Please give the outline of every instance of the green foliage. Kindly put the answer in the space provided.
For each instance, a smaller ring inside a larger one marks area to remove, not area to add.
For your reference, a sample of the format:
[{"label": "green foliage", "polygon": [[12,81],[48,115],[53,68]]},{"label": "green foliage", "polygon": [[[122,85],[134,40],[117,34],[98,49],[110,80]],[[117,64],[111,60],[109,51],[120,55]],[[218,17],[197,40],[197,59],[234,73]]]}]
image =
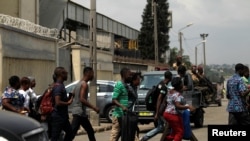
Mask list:
[{"label": "green foliage", "polygon": [[[169,62],[169,66],[173,66],[174,63],[176,63],[176,59],[178,55],[178,48],[177,47],[171,48],[170,49],[170,56],[168,64]],[[191,68],[192,64],[190,61],[190,57],[186,55],[182,57],[182,61],[188,69]]]},{"label": "green foliage", "polygon": [[170,55],[169,62],[169,66],[174,66],[172,65],[176,62],[176,58],[178,54],[178,50],[175,46],[174,48],[170,48]]},{"label": "green foliage", "polygon": [[220,81],[221,77],[226,78],[231,77],[234,73],[234,68],[232,66],[228,65],[209,65],[207,66],[206,66],[205,70],[205,74],[209,80],[213,82],[217,82]]},{"label": "green foliage", "polygon": [[[139,50],[141,51],[141,55],[143,59],[149,59],[154,60],[155,58],[154,38],[154,21],[152,13],[152,0],[148,0],[145,8],[143,12],[140,33],[138,37]],[[157,21],[158,49],[158,58],[160,62],[164,62],[164,58],[161,58],[162,54],[166,52],[169,48],[169,34],[168,36],[169,30],[168,25],[169,21],[167,19],[169,13],[168,12],[169,5],[167,1],[168,0],[158,0],[157,3]]]}]

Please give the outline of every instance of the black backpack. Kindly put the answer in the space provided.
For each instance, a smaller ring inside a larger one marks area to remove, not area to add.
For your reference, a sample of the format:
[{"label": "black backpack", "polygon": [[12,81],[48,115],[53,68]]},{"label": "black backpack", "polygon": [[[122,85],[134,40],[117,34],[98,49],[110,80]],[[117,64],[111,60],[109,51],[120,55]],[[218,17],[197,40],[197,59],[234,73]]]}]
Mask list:
[{"label": "black backpack", "polygon": [[160,89],[164,89],[168,90],[167,89],[163,81],[159,82],[156,86],[154,85],[147,93],[145,98],[146,108],[147,110],[152,111],[156,111],[157,102],[160,91],[161,90],[157,87],[160,85],[162,85],[162,88]]},{"label": "black backpack", "polygon": [[158,95],[159,95],[157,86],[153,86],[147,93],[145,98],[146,108],[146,109],[150,111],[154,111],[156,110],[156,106]]},{"label": "black backpack", "polygon": [[159,95],[159,91],[158,86],[161,82],[159,83],[158,84],[153,86],[147,93],[145,98],[146,108],[147,110],[152,111],[156,111],[156,107],[157,101]]}]

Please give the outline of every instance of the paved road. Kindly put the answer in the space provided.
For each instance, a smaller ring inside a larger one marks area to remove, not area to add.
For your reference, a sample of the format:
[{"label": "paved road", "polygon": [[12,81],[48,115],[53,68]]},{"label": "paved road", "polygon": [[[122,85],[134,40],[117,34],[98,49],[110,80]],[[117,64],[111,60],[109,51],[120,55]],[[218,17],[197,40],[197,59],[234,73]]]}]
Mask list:
[{"label": "paved road", "polygon": [[[227,124],[228,114],[226,111],[227,100],[225,99],[222,100],[222,105],[223,106],[219,107],[216,105],[211,105],[208,107],[203,109],[205,110],[204,127],[200,128],[192,128],[193,132],[199,141],[208,141],[207,138],[208,138],[207,131],[207,126],[210,124],[218,124],[222,125],[223,124]],[[106,131],[94,134],[96,135],[96,137],[97,141],[109,141],[110,134],[110,130],[108,131]],[[139,125],[140,130],[142,130],[142,133],[141,131],[140,136],[144,135],[146,132],[153,128],[153,125],[151,124],[147,125]],[[76,136],[75,141],[88,141],[88,138],[86,134],[84,135],[80,135]],[[161,134],[159,134],[157,135],[151,139],[149,140],[155,141],[159,141],[161,136]],[[191,126],[193,126],[192,124]]]}]

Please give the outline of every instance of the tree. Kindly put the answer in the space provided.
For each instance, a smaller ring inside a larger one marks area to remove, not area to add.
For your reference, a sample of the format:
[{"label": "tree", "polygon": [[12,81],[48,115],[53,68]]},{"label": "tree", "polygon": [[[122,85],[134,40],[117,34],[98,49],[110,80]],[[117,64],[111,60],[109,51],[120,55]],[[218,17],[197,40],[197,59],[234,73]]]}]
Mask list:
[{"label": "tree", "polygon": [[175,47],[170,49],[170,53],[169,66],[173,66],[173,65],[176,61],[176,60],[178,53],[178,49]]},{"label": "tree", "polygon": [[191,68],[192,64],[190,61],[190,57],[187,55],[183,55],[182,57],[182,61],[188,69]]},{"label": "tree", "polygon": [[[147,3],[145,8],[143,12],[140,33],[138,37],[139,50],[141,51],[141,55],[143,59],[147,59],[154,60],[155,58],[154,38],[154,21],[152,13],[152,0],[147,0]],[[168,18],[169,14],[168,10],[169,6],[167,0],[157,0],[157,21],[158,49],[158,56],[159,62],[165,62],[163,57],[161,57],[163,53],[165,53],[169,48],[169,34],[168,36],[169,30],[169,26],[168,28],[169,23]]]},{"label": "tree", "polygon": [[[179,51],[177,47],[173,47],[175,48],[170,48],[170,55],[169,62],[169,66],[175,66],[173,65],[177,62],[178,54]],[[190,57],[187,55],[183,55],[181,61],[183,65],[184,63],[187,68],[191,68],[191,64],[192,65],[190,61]]]}]

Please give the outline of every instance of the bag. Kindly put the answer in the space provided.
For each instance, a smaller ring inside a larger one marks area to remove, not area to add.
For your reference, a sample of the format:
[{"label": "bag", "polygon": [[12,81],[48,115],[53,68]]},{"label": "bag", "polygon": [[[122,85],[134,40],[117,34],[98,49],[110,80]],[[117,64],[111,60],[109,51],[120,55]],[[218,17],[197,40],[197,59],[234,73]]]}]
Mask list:
[{"label": "bag", "polygon": [[127,106],[130,111],[134,110],[132,109],[134,106],[137,100],[137,94],[135,90],[134,90],[132,86],[125,84],[124,83],[126,90],[127,88],[128,94],[128,106]]},{"label": "bag", "polygon": [[[156,86],[151,87],[153,88],[149,90],[146,95],[145,100],[146,105],[146,109],[150,111],[156,111],[157,102],[159,94],[160,94],[160,90],[165,89],[167,92],[167,87],[165,85],[163,81],[159,82]],[[161,88],[160,86],[161,84]]]},{"label": "bag", "polygon": [[124,114],[122,118],[121,135],[121,141],[134,141],[135,139],[136,133],[139,133],[139,129],[137,125],[138,119],[137,115],[135,113],[131,112],[128,112],[124,113]]},{"label": "bag", "polygon": [[33,104],[31,98],[30,101],[29,105],[30,113],[29,111],[28,116],[38,121],[40,121],[41,116],[39,112],[37,112],[39,111],[35,109],[35,105]]},{"label": "bag", "polygon": [[150,111],[156,111],[156,106],[159,93],[158,90],[157,86],[153,86],[152,89],[149,90],[146,95],[145,100],[146,105],[146,109]]},{"label": "bag", "polygon": [[53,84],[46,89],[43,95],[42,94],[40,101],[41,99],[39,106],[39,110],[41,115],[45,115],[46,116],[51,114],[54,109],[54,100],[52,94],[52,90],[54,86],[59,85],[56,83],[54,84]]},{"label": "bag", "polygon": [[188,110],[183,110],[182,116],[183,120],[184,128],[184,132],[183,139],[190,139],[192,135],[192,132],[190,124],[190,111]]}]

